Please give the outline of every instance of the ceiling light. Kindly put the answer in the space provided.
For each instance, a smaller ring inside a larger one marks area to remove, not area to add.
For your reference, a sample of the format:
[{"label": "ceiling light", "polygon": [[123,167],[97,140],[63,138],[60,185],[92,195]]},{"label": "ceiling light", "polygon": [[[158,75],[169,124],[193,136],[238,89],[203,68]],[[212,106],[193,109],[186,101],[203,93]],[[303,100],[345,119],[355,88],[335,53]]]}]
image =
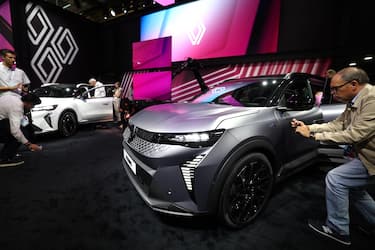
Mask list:
[{"label": "ceiling light", "polygon": [[107,20],[108,17],[106,16],[104,16],[104,20]]},{"label": "ceiling light", "polygon": [[113,17],[116,16],[116,12],[112,9],[111,8],[110,12]]},{"label": "ceiling light", "polygon": [[127,12],[127,10],[125,9],[123,9],[123,13],[126,14]]},{"label": "ceiling light", "polygon": [[371,56],[367,56],[362,59],[367,61],[369,60],[372,60],[374,58]]},{"label": "ceiling light", "polygon": [[356,62],[353,62],[349,63],[349,66],[356,66],[358,64]]}]

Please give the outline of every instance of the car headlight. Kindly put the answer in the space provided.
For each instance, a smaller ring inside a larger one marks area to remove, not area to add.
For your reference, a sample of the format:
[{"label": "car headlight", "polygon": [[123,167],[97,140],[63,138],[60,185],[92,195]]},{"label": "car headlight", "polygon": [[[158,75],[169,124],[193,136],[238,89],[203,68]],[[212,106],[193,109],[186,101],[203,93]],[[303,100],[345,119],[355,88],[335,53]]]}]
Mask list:
[{"label": "car headlight", "polygon": [[31,110],[34,111],[51,111],[56,109],[58,105],[49,105],[39,106],[40,105],[36,106]]},{"label": "car headlight", "polygon": [[160,134],[159,141],[159,143],[168,144],[174,144],[186,146],[191,147],[204,147],[211,146],[216,143],[219,138],[221,137],[224,132],[224,130],[219,130],[209,131],[203,132],[176,134]]}]

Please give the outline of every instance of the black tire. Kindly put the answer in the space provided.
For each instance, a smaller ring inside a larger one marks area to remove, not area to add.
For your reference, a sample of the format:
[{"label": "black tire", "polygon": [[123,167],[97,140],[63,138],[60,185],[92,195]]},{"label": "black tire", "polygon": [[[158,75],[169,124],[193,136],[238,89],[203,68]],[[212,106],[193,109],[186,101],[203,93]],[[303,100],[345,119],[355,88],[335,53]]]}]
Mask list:
[{"label": "black tire", "polygon": [[273,187],[274,179],[271,164],[265,155],[261,153],[252,153],[245,156],[237,161],[224,184],[222,192],[219,201],[219,210],[218,215],[223,223],[230,228],[237,229],[244,227],[253,221],[263,209],[269,199]]},{"label": "black tire", "polygon": [[71,111],[64,111],[60,117],[59,119],[58,126],[59,133],[64,137],[68,137],[71,136],[76,133],[78,126],[76,115]]}]

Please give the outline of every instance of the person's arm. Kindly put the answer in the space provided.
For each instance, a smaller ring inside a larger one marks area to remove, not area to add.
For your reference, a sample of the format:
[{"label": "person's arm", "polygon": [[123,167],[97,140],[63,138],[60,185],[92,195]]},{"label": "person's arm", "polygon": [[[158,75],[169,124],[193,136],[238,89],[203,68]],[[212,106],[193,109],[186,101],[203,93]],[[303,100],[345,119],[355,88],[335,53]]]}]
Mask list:
[{"label": "person's arm", "polygon": [[21,107],[16,109],[9,115],[10,131],[13,136],[14,137],[21,143],[25,145],[30,151],[40,151],[41,147],[28,141],[22,132],[20,128],[21,124],[21,120],[23,117],[23,108]]},{"label": "person's arm", "polygon": [[30,80],[24,71],[22,71],[23,73],[22,72],[22,77],[23,81],[22,84],[30,84]]},{"label": "person's arm", "polygon": [[13,136],[14,137],[20,142],[25,145],[28,141],[22,132],[20,128],[21,126],[21,121],[23,117],[23,111],[22,107],[19,107],[12,111],[9,115],[10,131]]},{"label": "person's arm", "polygon": [[344,111],[341,115],[334,120],[327,123],[319,124],[314,124],[308,125],[310,131],[315,133],[328,132],[332,132],[341,131],[343,130],[343,126],[346,114],[345,115],[346,111]]},{"label": "person's arm", "polygon": [[361,142],[367,140],[375,135],[375,111],[374,113],[375,107],[375,95],[362,101],[364,103],[360,108],[360,112],[355,119],[348,128],[342,131],[333,132],[329,132],[315,133],[316,140],[329,141],[341,144],[349,144]]},{"label": "person's arm", "polygon": [[19,83],[13,86],[0,86],[0,91],[12,91],[17,89],[21,89],[22,87],[22,83]]}]

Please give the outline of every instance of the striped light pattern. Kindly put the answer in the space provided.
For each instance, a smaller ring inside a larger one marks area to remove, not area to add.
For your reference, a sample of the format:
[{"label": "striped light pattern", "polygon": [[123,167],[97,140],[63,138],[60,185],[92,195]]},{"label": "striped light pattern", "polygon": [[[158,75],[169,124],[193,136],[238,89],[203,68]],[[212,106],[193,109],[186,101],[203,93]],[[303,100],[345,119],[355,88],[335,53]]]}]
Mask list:
[{"label": "striped light pattern", "polygon": [[186,162],[182,164],[181,169],[186,186],[189,191],[192,191],[193,189],[193,184],[195,168],[199,167],[198,166],[201,162],[204,159],[205,155],[199,155],[194,158],[194,159],[190,161],[186,161]]},{"label": "striped light pattern", "polygon": [[[329,68],[331,61],[330,59],[308,59],[304,60],[290,60],[284,61],[262,62],[243,64],[229,65],[201,75],[208,87],[212,87],[228,79],[256,76],[267,75],[274,75],[285,74],[291,72],[299,72],[308,73],[316,75],[324,76],[327,69]],[[172,102],[178,102],[187,101],[201,92],[196,78],[191,80],[178,82],[174,81],[172,87]]]},{"label": "striped light pattern", "polygon": [[[284,74],[292,72],[299,72],[308,73],[316,75],[324,76],[331,63],[331,59],[327,58],[323,59],[319,58],[320,59],[306,59],[286,60],[263,62],[256,62],[252,63],[227,65],[220,68],[216,68],[213,70],[206,70],[201,72],[203,79],[208,87],[212,87],[228,79],[267,75],[275,75]],[[193,97],[200,93],[199,85],[196,79],[192,79],[190,71],[186,70],[181,73],[182,77],[180,76],[173,79],[171,101],[176,102],[181,102],[189,100]],[[137,72],[126,72],[122,80],[123,97],[129,97],[131,100],[132,92],[132,82],[133,76]]]}]

